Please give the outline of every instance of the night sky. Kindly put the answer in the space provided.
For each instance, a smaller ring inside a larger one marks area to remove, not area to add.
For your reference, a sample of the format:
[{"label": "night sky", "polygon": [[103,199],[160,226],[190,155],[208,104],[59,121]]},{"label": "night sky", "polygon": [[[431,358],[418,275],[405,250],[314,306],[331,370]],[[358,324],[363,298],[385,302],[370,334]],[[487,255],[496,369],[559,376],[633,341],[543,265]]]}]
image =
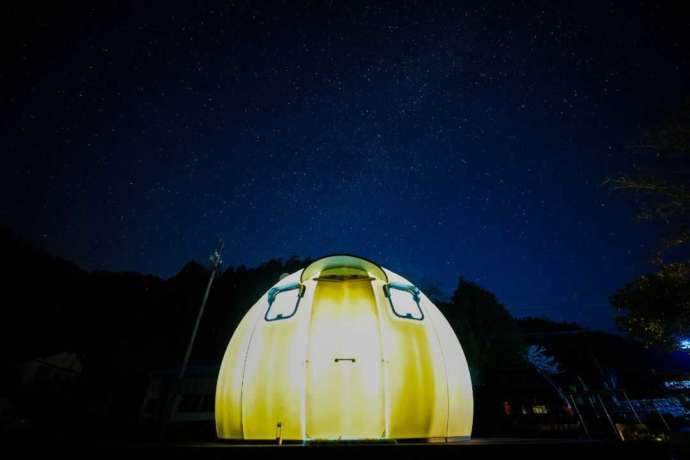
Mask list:
[{"label": "night sky", "polygon": [[478,3],[394,2],[395,8],[349,2],[277,2],[263,5],[250,1],[190,8],[165,2],[155,5],[121,2],[100,6],[2,7],[3,60],[0,141],[3,148],[1,221],[20,238],[90,270],[137,271],[171,277],[191,258],[204,262],[220,236],[225,239],[225,264],[255,266],[272,257],[313,257],[345,251],[372,259],[423,286],[434,285],[451,293],[460,275],[492,291],[517,316],[538,315],[614,331],[609,295],[624,282],[650,269],[648,263],[659,228],[636,223],[633,199],[608,191],[603,180],[631,166],[631,155],[626,146],[637,143],[641,134],[689,105],[688,16],[677,8],[648,2],[500,2],[494,7]]}]

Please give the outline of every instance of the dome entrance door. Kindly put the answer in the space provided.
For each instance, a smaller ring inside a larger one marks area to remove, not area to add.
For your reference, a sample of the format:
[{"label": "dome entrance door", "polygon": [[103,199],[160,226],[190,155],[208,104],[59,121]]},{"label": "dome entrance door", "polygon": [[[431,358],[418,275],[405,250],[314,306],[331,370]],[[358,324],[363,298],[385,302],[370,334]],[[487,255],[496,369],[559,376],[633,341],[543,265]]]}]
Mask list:
[{"label": "dome entrance door", "polygon": [[376,303],[370,278],[319,279],[314,294],[307,359],[306,394],[306,436],[311,439],[381,439],[385,434],[382,356]]}]

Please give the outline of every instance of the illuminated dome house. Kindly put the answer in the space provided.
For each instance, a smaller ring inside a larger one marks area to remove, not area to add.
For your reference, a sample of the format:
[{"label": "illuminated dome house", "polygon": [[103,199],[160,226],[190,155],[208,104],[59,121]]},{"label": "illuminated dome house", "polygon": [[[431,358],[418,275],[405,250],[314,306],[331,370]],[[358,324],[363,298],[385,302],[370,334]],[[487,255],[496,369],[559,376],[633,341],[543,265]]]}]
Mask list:
[{"label": "illuminated dome house", "polygon": [[216,389],[216,425],[218,438],[233,440],[367,440],[468,438],[471,433],[473,414],[473,395],[468,367],[462,348],[449,323],[431,301],[406,279],[365,259],[347,255],[335,255],[316,260],[304,269],[283,278],[257,301],[241,321],[231,339],[222,362]]}]

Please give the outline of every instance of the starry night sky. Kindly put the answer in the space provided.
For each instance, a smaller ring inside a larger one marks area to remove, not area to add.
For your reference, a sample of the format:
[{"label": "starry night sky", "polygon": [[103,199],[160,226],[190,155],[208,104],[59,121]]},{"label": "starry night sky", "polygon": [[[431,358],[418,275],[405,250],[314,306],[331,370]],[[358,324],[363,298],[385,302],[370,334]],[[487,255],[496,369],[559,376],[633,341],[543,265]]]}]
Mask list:
[{"label": "starry night sky", "polygon": [[155,5],[121,2],[96,6],[3,7],[4,54],[0,138],[4,150],[0,223],[9,226],[18,237],[89,269],[125,270],[171,276],[189,259],[204,261],[219,237],[225,238],[225,264],[255,266],[271,257],[312,257],[344,251],[370,258],[423,286],[434,285],[450,293],[461,275],[494,292],[516,316],[538,315],[613,331],[614,327],[608,296],[622,283],[646,271],[659,229],[636,223],[633,200],[609,191],[602,181],[631,165],[627,145],[636,143],[644,130],[660,124],[687,105],[690,96],[687,17],[675,7],[633,2],[500,2],[494,7],[478,3],[397,2],[395,8],[345,2],[279,2],[263,5],[250,1],[183,9],[166,2]]}]

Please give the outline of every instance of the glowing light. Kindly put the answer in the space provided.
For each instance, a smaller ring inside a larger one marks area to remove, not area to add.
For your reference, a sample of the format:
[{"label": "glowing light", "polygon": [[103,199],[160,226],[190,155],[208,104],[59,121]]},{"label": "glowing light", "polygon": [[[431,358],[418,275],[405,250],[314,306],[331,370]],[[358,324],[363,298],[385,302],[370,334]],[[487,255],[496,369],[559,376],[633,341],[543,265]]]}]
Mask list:
[{"label": "glowing light", "polygon": [[472,388],[467,364],[461,347],[447,320],[429,300],[405,279],[366,260],[350,256],[334,256],[317,260],[306,268],[282,279],[250,309],[235,331],[225,354],[218,379],[216,399],[216,423],[218,437],[226,439],[276,439],[277,433],[285,440],[336,439],[375,439],[468,437],[471,432],[473,411]]},{"label": "glowing light", "polygon": [[690,380],[673,380],[671,381],[666,381],[664,382],[664,386],[668,389],[690,389]]}]

